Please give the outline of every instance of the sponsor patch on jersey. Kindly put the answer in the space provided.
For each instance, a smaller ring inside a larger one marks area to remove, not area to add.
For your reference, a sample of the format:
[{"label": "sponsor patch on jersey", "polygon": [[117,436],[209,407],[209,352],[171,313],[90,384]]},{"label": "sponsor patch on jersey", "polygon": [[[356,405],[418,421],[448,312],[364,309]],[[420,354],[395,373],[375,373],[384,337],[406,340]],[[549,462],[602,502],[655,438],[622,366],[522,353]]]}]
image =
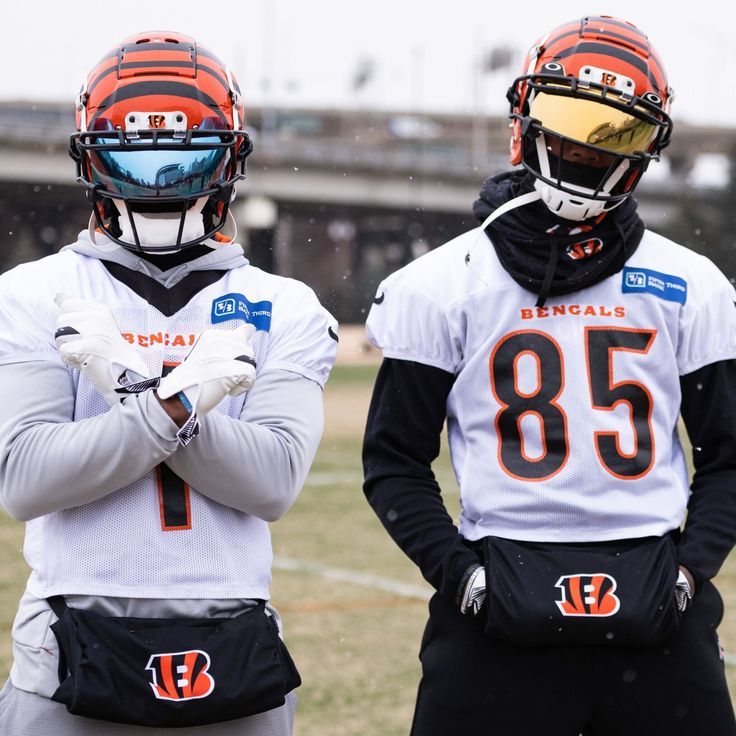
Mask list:
[{"label": "sponsor patch on jersey", "polygon": [[679,277],[648,269],[628,267],[624,267],[622,277],[622,293],[645,293],[652,294],[665,300],[685,304],[687,297],[687,282]]},{"label": "sponsor patch on jersey", "polygon": [[236,319],[241,319],[246,323],[254,325],[256,329],[268,332],[270,328],[272,309],[272,302],[268,301],[250,302],[244,295],[237,293],[230,293],[214,299],[212,304],[211,321],[214,324]]}]

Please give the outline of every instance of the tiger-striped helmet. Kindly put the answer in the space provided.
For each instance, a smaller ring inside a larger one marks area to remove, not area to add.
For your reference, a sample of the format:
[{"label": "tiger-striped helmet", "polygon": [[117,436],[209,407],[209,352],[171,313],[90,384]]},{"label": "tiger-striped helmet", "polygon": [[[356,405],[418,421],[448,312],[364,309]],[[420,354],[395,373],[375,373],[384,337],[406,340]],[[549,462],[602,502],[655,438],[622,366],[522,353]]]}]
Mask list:
[{"label": "tiger-striped helmet", "polygon": [[627,21],[608,16],[591,16],[558,27],[539,40],[530,50],[523,74],[515,80],[508,92],[512,122],[511,161],[514,165],[521,163],[536,179],[535,184],[547,206],[561,217],[573,220],[589,219],[615,207],[631,194],[649,164],[669,142],[672,126],[668,112],[673,95],[660,59],[644,33]]},{"label": "tiger-striped helmet", "polygon": [[253,146],[244,128],[243,106],[239,85],[229,70],[214,54],[185,35],[169,32],[148,32],[129,37],[102,58],[84,80],[76,106],[77,132],[71,135],[70,154],[77,164],[78,180],[85,185],[97,226],[114,241],[130,249],[157,253],[174,252],[213,237],[226,223],[236,181],[245,177],[245,161]]}]

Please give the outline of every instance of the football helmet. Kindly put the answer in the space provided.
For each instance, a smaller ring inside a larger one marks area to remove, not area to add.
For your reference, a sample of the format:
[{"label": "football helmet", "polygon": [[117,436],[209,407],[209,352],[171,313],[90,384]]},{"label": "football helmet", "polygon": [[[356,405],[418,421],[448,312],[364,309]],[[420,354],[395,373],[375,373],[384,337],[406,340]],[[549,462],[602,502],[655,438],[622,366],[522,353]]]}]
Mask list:
[{"label": "football helmet", "polygon": [[644,33],[627,21],[608,16],[591,16],[559,26],[538,41],[530,50],[523,74],[516,79],[508,91],[512,132],[510,157],[513,165],[520,164],[535,177],[535,186],[550,211],[566,219],[582,220],[597,216],[615,207],[631,194],[647,167],[669,143],[672,127],[669,110],[673,96],[661,60]]},{"label": "football helmet", "polygon": [[96,224],[110,239],[131,250],[169,254],[211,238],[226,225],[235,183],[245,177],[246,158],[252,152],[252,143],[244,127],[242,94],[231,71],[211,52],[189,37],[173,32],[148,32],[129,37],[105,55],[86,77],[76,103],[76,132],[70,136],[70,154],[77,164],[77,180],[85,185]]}]

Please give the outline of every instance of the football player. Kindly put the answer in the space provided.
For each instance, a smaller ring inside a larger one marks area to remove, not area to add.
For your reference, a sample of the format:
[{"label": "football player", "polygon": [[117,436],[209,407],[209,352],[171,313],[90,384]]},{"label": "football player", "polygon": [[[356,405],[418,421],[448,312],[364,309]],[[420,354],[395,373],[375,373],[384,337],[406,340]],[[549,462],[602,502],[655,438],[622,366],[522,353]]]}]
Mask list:
[{"label": "football player", "polygon": [[[521,167],[486,180],[473,210],[481,225],[400,269],[381,283],[367,321],[367,336],[384,353],[368,417],[364,448],[365,494],[387,530],[435,589],[420,653],[422,671],[412,731],[415,736],[480,733],[502,736],[665,736],[733,736],[736,732],[716,630],[724,610],[712,581],[736,540],[736,317],[734,288],[710,261],[644,228],[632,193],[645,170],[669,142],[672,126],[668,111],[672,95],[661,60],[645,34],[628,21],[592,16],[554,28],[531,48],[522,73],[510,87],[511,162]],[[452,462],[461,492],[459,529],[449,517],[432,469],[445,419]],[[681,414],[693,448],[694,477],[691,485],[677,426]]]},{"label": "football player", "polygon": [[171,732],[283,736],[291,733],[299,677],[279,636],[279,617],[268,602],[272,555],[268,523],[284,515],[299,494],[320,439],[323,421],[322,390],[336,355],[336,324],[309,287],[296,280],[278,277],[249,265],[235,236],[229,208],[252,146],[245,128],[242,96],[234,75],[211,51],[179,33],[151,32],[128,38],[101,59],[86,78],[76,104],[77,129],[69,147],[93,211],[88,228],[57,254],[18,267],[0,276],[0,500],[10,515],[26,523],[24,555],[32,571],[13,626],[13,666],[0,699],[0,733],[10,736],[45,733],[66,736]]}]

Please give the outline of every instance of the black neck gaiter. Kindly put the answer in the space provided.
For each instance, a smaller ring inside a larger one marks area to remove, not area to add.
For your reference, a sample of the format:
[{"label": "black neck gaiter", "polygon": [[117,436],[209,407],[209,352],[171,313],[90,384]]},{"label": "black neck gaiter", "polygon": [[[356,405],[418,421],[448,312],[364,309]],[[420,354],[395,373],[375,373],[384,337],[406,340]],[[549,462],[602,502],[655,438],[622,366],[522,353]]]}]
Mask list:
[{"label": "black neck gaiter", "polygon": [[[612,211],[586,221],[576,222],[556,217],[540,200],[506,213],[489,225],[486,231],[503,267],[518,284],[538,296],[537,305],[542,306],[548,297],[569,294],[595,284],[620,271],[639,245],[645,228],[637,213],[637,202],[630,196]],[[489,178],[484,183],[473,207],[473,214],[481,222],[505,202],[533,190],[534,178],[525,171],[513,171]]]}]

